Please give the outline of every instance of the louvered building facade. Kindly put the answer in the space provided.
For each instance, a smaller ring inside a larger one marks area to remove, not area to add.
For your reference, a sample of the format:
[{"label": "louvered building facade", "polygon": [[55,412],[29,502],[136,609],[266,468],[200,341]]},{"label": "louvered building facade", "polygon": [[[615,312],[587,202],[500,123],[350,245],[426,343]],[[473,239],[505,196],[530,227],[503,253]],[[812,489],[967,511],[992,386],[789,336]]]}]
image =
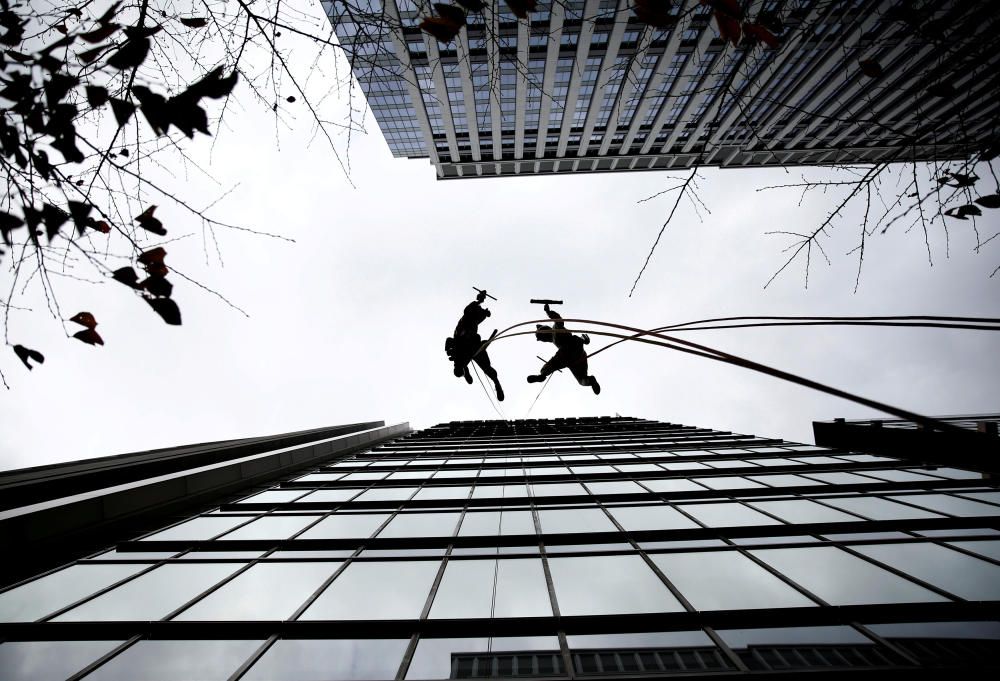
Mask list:
[{"label": "louvered building facade", "polygon": [[[692,675],[731,678],[754,674],[841,670],[879,672],[921,668],[995,668],[1000,666],[1000,489],[979,472],[695,427],[631,418],[453,422],[422,430],[371,424],[267,439],[201,446],[185,469],[163,451],[119,458],[117,465],[161,465],[161,475],[85,492],[87,471],[136,478],[105,460],[3,474],[0,486],[36,503],[5,509],[0,520],[8,562],[41,547],[55,564],[0,588],[0,675],[7,681],[30,679],[368,680],[474,678],[642,678]],[[28,487],[45,479],[77,493],[42,501]],[[101,509],[101,520],[79,519],[87,508]]]},{"label": "louvered building facade", "polygon": [[419,22],[432,14],[428,0],[322,0],[394,156],[430,159],[441,179],[523,174],[685,168],[694,165],[731,167],[956,159],[969,157],[997,138],[998,66],[1000,62],[1000,16],[992,2],[949,0],[754,0],[743,2],[748,20],[769,16],[781,23],[777,50],[758,42],[736,46],[721,39],[710,7],[695,0],[669,2],[677,24],[671,29],[654,28],[638,21],[630,0],[541,0],[526,20],[519,20],[501,0],[488,0],[485,10],[468,14],[468,24],[451,43],[442,43],[420,31]]}]

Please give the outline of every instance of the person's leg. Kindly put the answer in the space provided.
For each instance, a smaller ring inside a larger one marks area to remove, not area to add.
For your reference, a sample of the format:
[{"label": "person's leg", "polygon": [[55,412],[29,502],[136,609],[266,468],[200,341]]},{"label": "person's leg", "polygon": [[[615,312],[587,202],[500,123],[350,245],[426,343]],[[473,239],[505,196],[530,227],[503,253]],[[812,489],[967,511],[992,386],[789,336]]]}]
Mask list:
[{"label": "person's leg", "polygon": [[483,351],[476,355],[473,360],[492,381],[495,387],[498,401],[503,401],[504,397],[504,393],[499,381],[497,372],[492,366],[487,352]]},{"label": "person's leg", "polygon": [[579,359],[570,366],[570,369],[580,385],[585,387],[590,386],[595,394],[600,394],[601,389],[596,377],[588,375],[588,362],[585,354],[582,359]]},{"label": "person's leg", "polygon": [[561,353],[557,352],[552,358],[543,365],[538,375],[532,375],[527,377],[527,382],[531,383],[542,382],[550,375],[556,371],[566,366],[562,360]]}]

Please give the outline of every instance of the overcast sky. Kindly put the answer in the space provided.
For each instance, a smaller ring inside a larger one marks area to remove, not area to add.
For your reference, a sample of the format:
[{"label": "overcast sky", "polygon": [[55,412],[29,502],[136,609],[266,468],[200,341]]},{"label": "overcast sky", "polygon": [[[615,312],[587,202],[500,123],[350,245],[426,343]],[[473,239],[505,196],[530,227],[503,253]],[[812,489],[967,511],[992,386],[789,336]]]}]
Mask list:
[{"label": "overcast sky", "polygon": [[[632,299],[628,291],[671,204],[671,197],[636,203],[675,182],[671,173],[653,172],[438,181],[428,161],[393,159],[373,120],[368,137],[355,137],[350,150],[352,188],[306,123],[283,132],[276,146],[273,120],[262,112],[233,110],[210,153],[204,136],[187,146],[208,163],[220,186],[193,172],[177,181],[194,204],[207,204],[234,183],[240,186],[215,208],[220,219],[292,237],[293,244],[231,231],[218,232],[223,265],[195,220],[165,203],[157,212],[172,237],[191,235],[167,245],[169,264],[220,292],[249,313],[249,319],[205,291],[172,276],[185,324],[169,328],[128,289],[114,282],[98,286],[59,280],[63,317],[85,309],[97,317],[106,346],[94,348],[67,337],[34,291],[21,301],[35,311],[10,313],[10,341],[42,350],[47,362],[29,373],[8,348],[0,363],[11,390],[0,390],[0,468],[16,468],[197,442],[262,435],[364,420],[408,421],[415,429],[450,420],[498,418],[481,387],[454,377],[442,347],[463,308],[483,286],[498,298],[481,332],[539,317],[531,297],[563,298],[562,314],[648,327],[727,315],[968,315],[1000,317],[1000,276],[988,277],[1000,261],[1000,238],[974,255],[970,223],[954,223],[948,258],[942,234],[932,234],[933,267],[929,266],[921,234],[897,231],[870,239],[860,289],[853,294],[857,213],[840,221],[826,247],[834,263],[814,263],[807,290],[797,265],[764,290],[788,242],[765,231],[813,229],[834,203],[836,195],[814,197],[799,207],[794,191],[755,193],[757,186],[797,180],[801,170],[704,170],[700,194],[712,213],[700,221],[688,204],[677,213]],[[1000,334],[965,330],[814,328],[691,332],[685,337],[897,406],[932,415],[1000,410]],[[865,408],[741,369],[630,342],[596,357],[591,366],[604,388],[600,397],[577,385],[566,372],[555,375],[529,414],[535,418],[620,414],[812,443],[812,420],[876,416]],[[508,396],[500,411],[506,419],[525,418],[541,387],[524,382],[555,349],[527,336],[500,342],[489,350]],[[995,210],[978,224],[983,235],[1000,229]]]}]

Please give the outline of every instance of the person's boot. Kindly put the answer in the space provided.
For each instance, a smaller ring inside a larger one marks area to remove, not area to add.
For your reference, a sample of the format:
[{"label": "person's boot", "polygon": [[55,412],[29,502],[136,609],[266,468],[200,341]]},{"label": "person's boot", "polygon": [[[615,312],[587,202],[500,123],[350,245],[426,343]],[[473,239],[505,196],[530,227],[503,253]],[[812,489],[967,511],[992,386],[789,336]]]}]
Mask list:
[{"label": "person's boot", "polygon": [[497,401],[502,402],[504,399],[504,392],[500,384],[496,382],[495,386],[496,390]]},{"label": "person's boot", "polygon": [[601,391],[601,388],[595,376],[590,376],[590,385],[595,395],[599,395]]},{"label": "person's boot", "polygon": [[527,377],[527,383],[533,383],[542,382],[544,379],[544,377],[540,375],[531,375]]},{"label": "person's boot", "polygon": [[473,380],[471,375],[468,369],[468,367],[465,367],[464,370],[464,374],[463,374],[465,379],[468,384],[472,384]]}]

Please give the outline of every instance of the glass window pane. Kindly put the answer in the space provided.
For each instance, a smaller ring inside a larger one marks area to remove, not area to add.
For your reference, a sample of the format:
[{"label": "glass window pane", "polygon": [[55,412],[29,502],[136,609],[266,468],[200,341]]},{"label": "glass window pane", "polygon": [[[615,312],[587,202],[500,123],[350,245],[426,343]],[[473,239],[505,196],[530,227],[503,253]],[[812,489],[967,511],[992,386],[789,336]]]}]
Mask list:
[{"label": "glass window pane", "polygon": [[324,519],[301,535],[302,539],[368,538],[390,515],[386,513],[358,514],[350,514],[334,513]]},{"label": "glass window pane", "polygon": [[302,502],[329,502],[348,501],[358,494],[361,490],[358,488],[346,488],[342,489],[330,489],[316,490],[300,500]]},{"label": "glass window pane", "polygon": [[472,498],[525,498],[529,496],[527,486],[523,484],[516,484],[512,485],[477,485],[474,490]]},{"label": "glass window pane", "polygon": [[468,498],[471,488],[466,486],[440,486],[436,487],[424,487],[420,489],[413,499],[417,500],[434,500],[463,499]]},{"label": "glass window pane", "polygon": [[321,516],[269,515],[260,518],[223,536],[219,540],[256,540],[285,539],[290,537],[316,521]]},{"label": "glass window pane", "polygon": [[532,496],[541,497],[579,495],[586,495],[587,493],[579,483],[551,483],[547,484],[543,483],[541,484],[531,484]]},{"label": "glass window pane", "polygon": [[122,643],[122,641],[11,641],[0,644],[0,667],[4,681],[63,681]]},{"label": "glass window pane", "polygon": [[688,513],[709,527],[747,526],[754,525],[770,525],[781,524],[779,521],[738,503],[721,502],[717,503],[689,504],[678,505],[679,508]]},{"label": "glass window pane", "polygon": [[458,536],[491,536],[499,534],[500,526],[500,513],[495,511],[488,511],[486,512],[468,512],[464,515]]},{"label": "glass window pane", "polygon": [[340,563],[310,562],[256,564],[174,618],[181,621],[204,620],[283,620],[289,618],[322,583],[339,567]]},{"label": "glass window pane", "polygon": [[749,502],[751,506],[776,516],[790,523],[810,523],[851,522],[862,521],[861,518],[830,508],[809,500],[778,500],[780,501]]},{"label": "glass window pane", "polygon": [[296,482],[317,482],[315,483],[331,482],[345,477],[345,473],[318,473],[308,474],[295,479]]},{"label": "glass window pane", "polygon": [[94,621],[113,620],[136,621],[159,620],[241,567],[240,563],[165,564],[124,584],[57,617],[54,621]]},{"label": "glass window pane", "polygon": [[628,531],[637,531],[671,529],[682,529],[698,527],[695,523],[673,508],[663,505],[653,506],[615,506],[608,509],[618,522]]},{"label": "glass window pane", "polygon": [[170,528],[142,538],[144,540],[164,541],[171,540],[204,540],[209,539],[249,520],[249,516],[200,516]]},{"label": "glass window pane", "polygon": [[531,511],[502,511],[500,520],[501,526],[501,535],[532,535],[536,534],[533,516]]},{"label": "glass window pane", "polygon": [[580,509],[545,509],[537,511],[542,533],[549,534],[587,532],[612,532],[617,530],[602,510],[598,508],[584,508]]},{"label": "glass window pane", "polygon": [[991,505],[969,500],[963,499],[946,494],[916,494],[892,496],[888,498],[901,501],[939,512],[963,517],[990,516],[1000,515],[1000,508]]},{"label": "glass window pane", "polygon": [[772,475],[760,475],[748,476],[749,479],[762,483],[769,486],[781,487],[794,486],[813,486],[823,484],[823,483],[796,475],[789,474],[785,475],[777,474]]},{"label": "glass window pane", "polygon": [[296,681],[314,679],[325,679],[330,681],[384,679],[394,679],[410,639],[353,639],[295,640],[282,639],[277,641],[247,673],[241,677],[241,681]]},{"label": "glass window pane", "polygon": [[354,562],[329,585],[319,597],[302,615],[300,619],[307,620],[346,619],[415,619],[419,617],[440,564],[437,559],[424,561]]},{"label": "glass window pane", "polygon": [[636,482],[624,480],[623,481],[593,482],[587,482],[586,485],[592,494],[615,494],[638,493],[648,493],[645,489],[641,488]]},{"label": "glass window pane", "polygon": [[936,518],[941,516],[935,513],[924,511],[891,501],[876,497],[850,497],[848,498],[832,498],[823,500],[828,504],[873,520],[884,520],[922,518]]},{"label": "glass window pane", "polygon": [[642,558],[636,555],[613,555],[609,556],[583,556],[560,558],[550,558],[548,562],[553,580],[560,611],[563,616],[576,615],[657,612],[677,612],[685,610]]},{"label": "glass window pane", "polygon": [[527,467],[525,470],[526,475],[533,477],[548,475],[569,475],[570,469],[563,466],[541,466],[539,467]]},{"label": "glass window pane", "polygon": [[393,473],[388,476],[388,480],[411,479],[422,479],[429,478],[433,475],[434,471],[402,471]]},{"label": "glass window pane", "polygon": [[225,681],[264,641],[257,640],[141,640],[85,677],[89,681],[174,681],[181,679],[204,681]]},{"label": "glass window pane", "polygon": [[887,470],[878,470],[864,471],[864,475],[888,481],[898,482],[921,481],[931,481],[939,479],[928,475],[921,474],[911,471],[894,470],[889,469]]},{"label": "glass window pane", "polygon": [[685,479],[674,478],[676,479],[659,479],[643,480],[642,484],[654,492],[698,491],[706,491],[704,487]]},{"label": "glass window pane", "polygon": [[732,489],[755,488],[764,487],[761,484],[741,477],[735,477],[720,476],[716,477],[708,477],[692,478],[694,482],[701,484],[712,489]]},{"label": "glass window pane", "polygon": [[828,472],[826,473],[818,472],[816,473],[809,473],[803,474],[813,478],[831,484],[859,484],[857,483],[871,484],[876,483],[876,481],[866,477],[850,473],[840,472]]},{"label": "glass window pane", "polygon": [[614,468],[608,465],[589,465],[587,466],[572,466],[571,469],[574,474],[581,475],[607,474],[610,473],[612,474],[617,472]]},{"label": "glass window pane", "polygon": [[803,607],[818,605],[745,556],[733,551],[706,552],[652,554],[651,558],[664,574],[691,603],[697,610],[757,609],[762,608]]},{"label": "glass window pane", "polygon": [[283,503],[290,502],[308,492],[305,488],[295,490],[268,490],[254,495],[241,500],[237,503]]},{"label": "glass window pane", "polygon": [[646,463],[648,464],[619,464],[616,466],[620,471],[626,473],[663,471],[658,465]]},{"label": "glass window pane", "polygon": [[340,479],[344,482],[347,482],[351,484],[356,484],[360,481],[365,481],[382,480],[387,476],[387,472],[373,471],[371,472],[356,472],[345,475]]},{"label": "glass window pane", "polygon": [[[472,655],[486,653],[500,653],[514,651],[532,652],[540,668],[551,670],[555,673],[564,674],[558,639],[553,636],[547,637],[468,638],[440,639],[421,637],[406,674],[405,679],[446,679],[472,675],[464,666],[463,662],[470,659]],[[504,672],[503,676],[513,676],[513,669]],[[518,676],[535,676],[530,673],[519,673]],[[454,670],[457,664],[460,670]]]},{"label": "glass window pane", "polygon": [[[454,618],[525,617],[552,616],[544,573],[539,559],[508,559],[504,560],[450,560],[447,565],[430,613],[430,617],[447,619]],[[494,597],[494,574],[496,581],[496,589]]]},{"label": "glass window pane", "polygon": [[453,536],[460,515],[457,511],[452,513],[398,513],[379,534],[379,538]]},{"label": "glass window pane", "polygon": [[1000,567],[979,559],[942,546],[928,543],[909,543],[905,544],[854,546],[854,550],[967,600],[1000,600]]},{"label": "glass window pane", "polygon": [[922,587],[834,547],[808,547],[802,548],[753,550],[751,553],[769,564],[817,596],[834,605],[847,605],[873,603],[938,602],[948,600]]},{"label": "glass window pane", "polygon": [[957,546],[969,551],[1000,561],[1000,541],[990,540],[982,540],[980,541],[969,541],[949,542],[950,545]]},{"label": "glass window pane", "polygon": [[0,622],[21,622],[32,621],[79,600],[137,572],[149,568],[148,564],[82,564],[74,565],[0,594]]},{"label": "glass window pane", "polygon": [[412,487],[399,487],[395,488],[389,487],[379,487],[365,491],[354,500],[359,502],[378,501],[398,501],[410,499],[418,488]]}]

